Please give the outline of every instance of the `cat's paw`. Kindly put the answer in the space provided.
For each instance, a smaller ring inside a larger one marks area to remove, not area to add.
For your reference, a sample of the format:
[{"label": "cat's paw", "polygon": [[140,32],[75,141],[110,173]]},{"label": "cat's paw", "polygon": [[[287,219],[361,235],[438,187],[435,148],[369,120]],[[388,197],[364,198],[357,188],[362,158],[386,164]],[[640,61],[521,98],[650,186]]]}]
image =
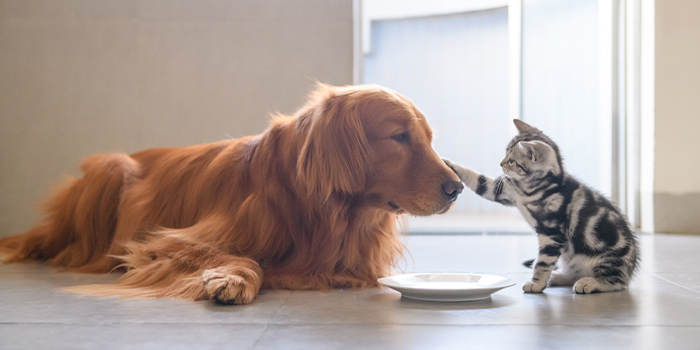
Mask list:
[{"label": "cat's paw", "polygon": [[581,294],[588,294],[593,293],[600,292],[602,287],[601,283],[592,277],[585,277],[580,279],[574,284],[573,288],[576,293]]},{"label": "cat's paw", "polygon": [[546,287],[546,283],[527,281],[523,286],[523,291],[527,293],[541,293]]},{"label": "cat's paw", "polygon": [[458,168],[455,166],[456,165],[447,159],[444,158],[442,159],[445,164],[452,169],[453,172],[458,173]]},{"label": "cat's paw", "polygon": [[460,178],[460,181],[464,182],[468,181],[469,177],[470,170],[469,170],[458,165],[448,160],[443,158],[443,162]]}]

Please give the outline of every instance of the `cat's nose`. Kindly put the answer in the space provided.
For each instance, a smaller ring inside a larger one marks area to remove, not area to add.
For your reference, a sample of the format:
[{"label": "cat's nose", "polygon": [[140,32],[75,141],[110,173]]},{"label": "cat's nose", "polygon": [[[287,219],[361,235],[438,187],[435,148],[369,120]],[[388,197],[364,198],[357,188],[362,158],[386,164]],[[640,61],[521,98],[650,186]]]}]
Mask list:
[{"label": "cat's nose", "polygon": [[449,201],[453,201],[456,200],[457,196],[462,192],[464,187],[462,183],[458,181],[451,180],[447,180],[442,186],[443,190]]},{"label": "cat's nose", "polygon": [[503,167],[504,167],[506,163],[506,159],[504,159],[500,162],[500,166]]}]

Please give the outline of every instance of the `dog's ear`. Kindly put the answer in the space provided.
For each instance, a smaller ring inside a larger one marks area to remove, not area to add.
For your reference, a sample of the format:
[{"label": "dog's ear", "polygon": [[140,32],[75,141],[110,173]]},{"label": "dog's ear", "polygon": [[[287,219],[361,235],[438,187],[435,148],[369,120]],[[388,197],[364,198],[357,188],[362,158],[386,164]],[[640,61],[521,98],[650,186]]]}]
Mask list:
[{"label": "dog's ear", "polygon": [[370,167],[370,147],[363,126],[357,103],[350,92],[340,90],[331,86],[319,84],[306,107],[302,118],[309,118],[304,122],[308,123],[306,138],[300,152],[297,167],[298,179],[305,184],[309,195],[317,194],[323,200],[327,200],[333,192],[348,193],[356,193],[361,191],[365,188],[367,174]]}]

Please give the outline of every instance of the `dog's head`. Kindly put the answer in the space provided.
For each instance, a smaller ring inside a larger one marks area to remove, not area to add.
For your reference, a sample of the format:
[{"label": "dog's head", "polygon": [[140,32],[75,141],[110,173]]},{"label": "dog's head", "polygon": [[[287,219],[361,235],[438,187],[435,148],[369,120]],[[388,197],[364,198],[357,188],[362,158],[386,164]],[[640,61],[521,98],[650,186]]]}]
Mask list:
[{"label": "dog's head", "polygon": [[404,211],[414,215],[430,215],[447,211],[463,187],[455,173],[445,164],[431,147],[432,132],[424,116],[410,100],[393,91],[377,86],[358,86],[336,87],[320,84],[305,107],[300,112],[299,127],[308,131],[299,156],[298,178],[306,184],[310,194],[326,199],[335,194],[361,195],[370,205],[399,213]]}]

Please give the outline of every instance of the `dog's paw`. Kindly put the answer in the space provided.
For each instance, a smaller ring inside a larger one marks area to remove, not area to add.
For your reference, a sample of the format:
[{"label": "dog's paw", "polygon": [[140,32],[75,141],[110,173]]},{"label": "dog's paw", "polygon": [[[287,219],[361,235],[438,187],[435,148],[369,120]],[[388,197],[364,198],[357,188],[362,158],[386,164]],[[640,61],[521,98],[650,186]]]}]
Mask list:
[{"label": "dog's paw", "polygon": [[573,288],[576,293],[581,294],[586,294],[595,293],[601,291],[601,287],[602,287],[601,283],[592,277],[585,277],[580,279],[574,284]]},{"label": "dog's paw", "polygon": [[527,281],[523,286],[523,291],[527,293],[541,293],[546,287],[546,283]]},{"label": "dog's paw", "polygon": [[243,277],[238,275],[227,273],[224,268],[217,268],[205,270],[202,274],[204,289],[209,299],[218,303],[231,305],[234,304],[248,304],[254,299],[257,293],[255,286]]}]

